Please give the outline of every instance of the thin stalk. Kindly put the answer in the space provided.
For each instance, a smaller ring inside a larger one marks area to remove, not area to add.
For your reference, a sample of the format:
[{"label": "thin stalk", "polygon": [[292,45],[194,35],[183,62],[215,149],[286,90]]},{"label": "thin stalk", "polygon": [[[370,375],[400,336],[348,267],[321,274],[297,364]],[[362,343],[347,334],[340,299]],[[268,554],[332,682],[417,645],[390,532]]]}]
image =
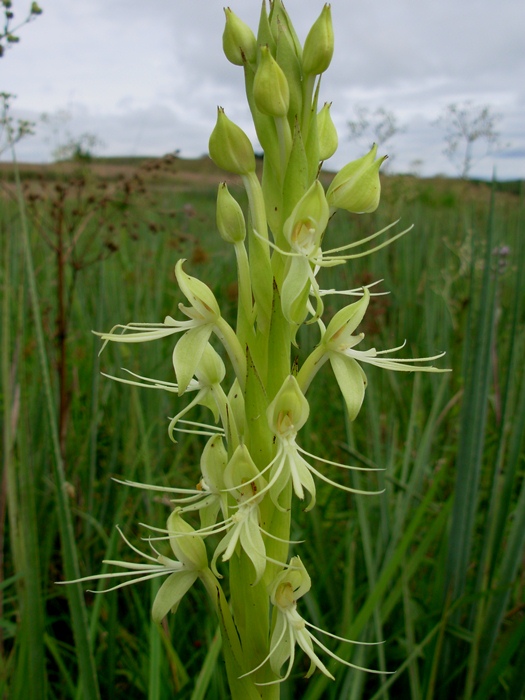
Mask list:
[{"label": "thin stalk", "polygon": [[[21,524],[20,532],[23,551],[23,588],[21,592],[21,624],[23,628],[21,636],[27,655],[27,666],[24,671],[21,686],[33,700],[45,700],[47,689],[44,646],[44,607],[39,546],[40,542],[37,509],[37,498],[34,479],[35,467],[32,458],[33,452],[28,448],[27,439],[18,440],[19,458],[18,462]],[[23,405],[27,406],[29,387],[24,387]],[[30,434],[29,425],[23,430],[26,435]],[[27,409],[22,414],[27,418],[30,413]]]},{"label": "thin stalk", "polygon": [[[29,294],[41,372],[41,377],[45,398],[46,409],[52,446],[53,462],[59,526],[66,579],[73,580],[80,577],[72,519],[66,492],[66,483],[50,377],[41,316],[40,303],[36,282],[33,259],[19,173],[16,163],[16,157],[13,149],[12,157],[15,168],[18,206],[20,214],[22,242],[24,253]],[[100,696],[94,660],[90,646],[86,608],[82,588],[78,583],[67,587],[67,593],[73,624],[73,631],[85,700],[100,700]]]},{"label": "thin stalk", "polygon": [[448,573],[448,587],[452,588],[454,601],[460,597],[464,591],[470,560],[474,519],[477,503],[481,464],[484,442],[490,374],[490,351],[492,339],[495,297],[495,285],[491,277],[491,255],[493,244],[494,221],[494,206],[492,202],[485,245],[484,270],[476,326],[475,353],[465,360],[468,370],[462,409],[460,441],[458,448],[457,463],[457,476],[455,492],[455,503],[451,526],[454,537],[451,541],[449,552]]},{"label": "thin stalk", "polygon": [[301,127],[302,125],[302,137],[305,144],[307,142],[308,134],[312,112],[312,102],[316,77],[315,75],[307,75],[305,80],[303,80],[303,109]]}]

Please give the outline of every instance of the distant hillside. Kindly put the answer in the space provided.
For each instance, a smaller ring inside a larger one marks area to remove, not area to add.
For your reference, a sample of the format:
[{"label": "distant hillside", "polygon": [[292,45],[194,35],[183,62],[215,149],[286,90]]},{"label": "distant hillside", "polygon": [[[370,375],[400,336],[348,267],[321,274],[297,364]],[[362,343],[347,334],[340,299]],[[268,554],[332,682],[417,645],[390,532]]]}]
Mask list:
[{"label": "distant hillside", "polygon": [[[99,157],[86,161],[63,161],[47,164],[20,163],[19,168],[22,180],[59,180],[86,170],[97,178],[108,181],[132,177],[136,175],[147,182],[164,183],[186,190],[214,187],[222,180],[236,185],[241,183],[240,177],[227,173],[216,167],[207,155],[194,159],[181,158],[176,154],[169,154],[163,157],[131,156]],[[402,190],[404,200],[409,193],[432,200],[436,197],[442,204],[446,199],[451,207],[459,199],[483,196],[491,191],[492,184],[485,181],[477,180],[466,181],[442,176],[430,178],[422,178],[406,174],[382,174],[384,194],[388,198],[398,196]],[[520,196],[523,192],[523,183],[519,181],[497,182],[495,186],[497,192]],[[0,179],[10,180],[14,165],[8,162],[0,163]],[[329,171],[322,171],[321,178],[325,184],[331,180],[333,173]],[[257,168],[260,173],[262,167],[262,159],[257,158]]]}]

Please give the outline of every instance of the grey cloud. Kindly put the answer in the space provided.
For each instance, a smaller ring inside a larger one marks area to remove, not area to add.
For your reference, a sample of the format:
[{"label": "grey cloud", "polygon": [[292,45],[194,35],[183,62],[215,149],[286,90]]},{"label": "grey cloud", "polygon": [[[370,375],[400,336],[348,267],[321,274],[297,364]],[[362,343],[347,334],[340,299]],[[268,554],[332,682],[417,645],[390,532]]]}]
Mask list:
[{"label": "grey cloud", "polygon": [[[107,143],[107,153],[163,153],[176,147],[189,156],[205,153],[217,105],[224,106],[229,116],[255,138],[244,96],[242,70],[229,64],[222,54],[223,0],[157,0],[151,4],[138,0],[92,0],[78,4],[67,0],[53,0],[40,18],[25,29],[20,45],[1,60],[6,69],[0,88],[19,94],[17,107],[25,113],[51,112],[76,104],[74,125],[76,132],[94,131]],[[355,103],[391,108],[407,126],[407,133],[396,140],[396,168],[407,168],[412,160],[423,159],[426,172],[454,172],[442,154],[441,133],[429,125],[447,103],[469,98],[479,104],[487,103],[503,114],[502,132],[518,154],[525,147],[524,94],[518,76],[525,74],[522,28],[525,24],[525,4],[510,0],[499,0],[496,8],[491,0],[442,0],[438,3],[428,0],[377,0],[373,3],[350,3],[346,0],[332,0],[337,48],[331,68],[321,83],[321,99],[333,101],[332,113],[341,134],[341,152],[333,161],[336,168],[351,156],[345,128]],[[287,0],[286,5],[302,40],[320,11],[323,1]],[[260,0],[231,1],[232,9],[254,29],[258,23]],[[40,160],[50,154],[40,136],[20,145],[20,156]],[[498,156],[508,177],[525,174],[525,166],[519,157]],[[490,176],[492,163],[480,161],[480,168]]]}]

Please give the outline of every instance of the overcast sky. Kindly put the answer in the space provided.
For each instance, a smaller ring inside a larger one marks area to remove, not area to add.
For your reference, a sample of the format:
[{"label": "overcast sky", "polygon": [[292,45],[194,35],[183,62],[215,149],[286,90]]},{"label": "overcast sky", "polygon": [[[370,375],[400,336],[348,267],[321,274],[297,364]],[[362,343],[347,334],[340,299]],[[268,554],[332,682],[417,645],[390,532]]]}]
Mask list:
[{"label": "overcast sky", "polygon": [[[242,70],[228,63],[222,52],[223,0],[40,0],[44,13],[19,31],[21,41],[0,58],[0,91],[16,93],[13,114],[38,121],[43,111],[53,116],[57,129],[39,124],[36,135],[18,144],[18,158],[24,161],[50,161],[52,149],[72,135],[93,132],[103,143],[98,155],[159,155],[179,149],[182,156],[193,157],[206,153],[209,134],[214,125],[217,105],[223,105],[228,116],[244,128],[256,144],[244,96]],[[525,1],[516,0],[332,0],[336,47],[334,58],[322,84],[321,101],[333,101],[332,114],[339,131],[340,149],[329,164],[333,169],[362,154],[366,143],[358,145],[349,140],[348,120],[354,118],[355,104],[374,110],[380,106],[394,112],[405,130],[384,147],[395,155],[391,168],[408,172],[418,160],[420,173],[426,175],[457,172],[442,153],[444,132],[431,124],[449,103],[470,100],[476,105],[487,105],[502,117],[498,125],[503,147],[476,162],[471,174],[489,178],[495,166],[498,179],[525,177]],[[285,4],[302,41],[323,6],[317,0],[289,0]],[[260,0],[231,0],[231,8],[256,31]],[[29,0],[13,0],[16,19],[22,19],[30,4]],[[67,112],[68,120],[56,118]]]}]

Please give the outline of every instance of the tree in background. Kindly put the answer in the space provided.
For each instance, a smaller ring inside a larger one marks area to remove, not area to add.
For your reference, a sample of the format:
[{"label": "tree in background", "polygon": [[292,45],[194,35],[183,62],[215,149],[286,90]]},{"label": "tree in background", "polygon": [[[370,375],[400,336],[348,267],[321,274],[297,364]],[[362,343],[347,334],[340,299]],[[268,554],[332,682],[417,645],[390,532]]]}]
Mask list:
[{"label": "tree in background", "polygon": [[36,2],[32,2],[27,17],[13,28],[14,14],[12,10],[12,4],[11,0],[0,0],[4,11],[4,25],[0,32],[0,58],[4,55],[6,47],[19,42],[19,37],[15,33],[23,26],[34,19],[38,15],[42,14],[42,10]]},{"label": "tree in background", "polygon": [[[363,105],[354,105],[355,119],[348,121],[348,125],[350,132],[350,139],[357,142],[360,146],[370,150],[374,142],[382,149],[384,149],[386,142],[391,140],[395,135],[403,132],[406,128],[399,123],[397,116],[393,112],[382,107],[377,108],[373,110]],[[389,164],[393,161],[394,156],[390,147],[389,150]]]},{"label": "tree in background", "polygon": [[53,113],[43,113],[39,119],[49,133],[47,140],[52,147],[51,155],[54,161],[66,161],[87,162],[91,161],[94,156],[94,151],[104,146],[103,142],[97,135],[90,132],[84,132],[79,135],[73,135],[66,125],[72,120],[72,116],[69,111],[61,109]]},{"label": "tree in background", "polygon": [[[24,119],[14,119],[10,114],[11,100],[17,96],[7,92],[0,92],[0,155],[26,136],[34,133],[34,123]],[[23,26],[31,21],[43,12],[36,2],[32,2],[28,14],[25,19],[13,28],[14,14],[11,0],[0,0],[4,15],[3,26],[0,30],[0,58],[4,56],[6,48],[18,43],[20,39],[15,33]]]},{"label": "tree in background", "polygon": [[[454,103],[447,105],[442,115],[433,123],[445,130],[445,140],[446,146],[443,152],[452,163],[458,168],[461,178],[468,178],[474,162],[491,153],[500,143],[500,134],[496,127],[502,117],[493,111],[489,105],[477,105],[469,100],[460,104]],[[486,148],[481,154],[476,155],[477,147],[483,143]]]},{"label": "tree in background", "polygon": [[11,101],[16,96],[5,92],[0,92],[0,156],[26,136],[34,134],[35,123],[24,119],[16,119],[10,115]]}]

